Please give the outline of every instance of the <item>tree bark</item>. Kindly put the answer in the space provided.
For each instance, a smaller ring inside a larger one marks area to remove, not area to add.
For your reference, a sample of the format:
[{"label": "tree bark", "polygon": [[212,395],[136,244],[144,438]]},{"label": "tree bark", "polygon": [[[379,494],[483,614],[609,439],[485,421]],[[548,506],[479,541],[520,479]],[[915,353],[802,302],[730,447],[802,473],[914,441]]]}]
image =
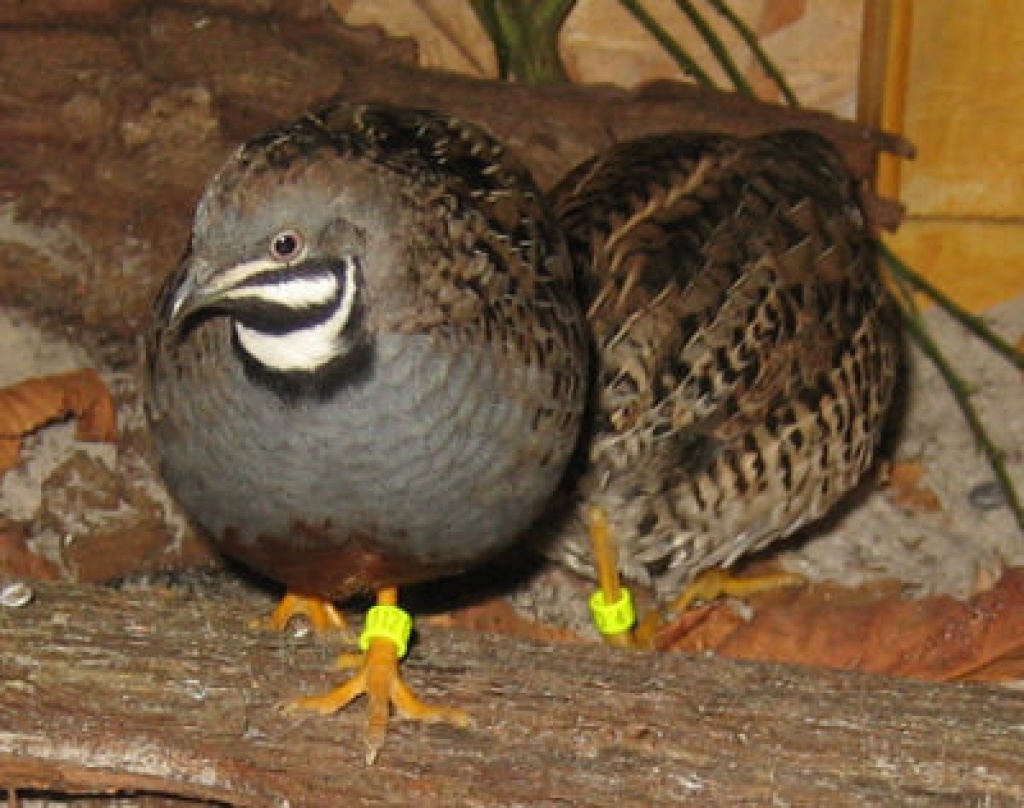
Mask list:
[{"label": "tree bark", "polygon": [[[266,3],[255,0],[66,0],[46,4],[8,4],[0,9],[0,241],[6,249],[0,280],[5,299],[59,324],[85,326],[84,340],[128,360],[155,286],[175,262],[186,244],[191,209],[206,179],[237,143],[335,96],[438,108],[485,124],[529,164],[542,187],[550,185],[574,164],[613,142],[664,129],[708,129],[744,134],[794,127],[814,129],[834,140],[856,177],[870,178],[879,149],[909,155],[908,144],[822,113],[793,110],[668,82],[631,92],[610,87],[559,86],[538,89],[416,69],[414,45],[386,38],[377,30],[347,28],[319,2]],[[879,224],[894,226],[899,207],[867,195],[867,207]]]},{"label": "tree bark", "polygon": [[374,768],[364,763],[362,702],[331,718],[286,713],[279,707],[289,696],[323,690],[344,675],[332,670],[333,647],[313,639],[299,640],[246,627],[254,605],[249,600],[189,597],[181,593],[41,585],[31,606],[0,611],[0,784],[12,790],[42,789],[65,794],[153,793],[240,806],[415,805],[737,805],[1010,805],[1024,800],[1024,698],[1021,693],[981,686],[929,685],[894,679],[674,654],[649,655],[587,645],[543,645],[509,637],[424,628],[404,667],[413,686],[430,699],[460,705],[476,719],[470,730],[394,722]]}]

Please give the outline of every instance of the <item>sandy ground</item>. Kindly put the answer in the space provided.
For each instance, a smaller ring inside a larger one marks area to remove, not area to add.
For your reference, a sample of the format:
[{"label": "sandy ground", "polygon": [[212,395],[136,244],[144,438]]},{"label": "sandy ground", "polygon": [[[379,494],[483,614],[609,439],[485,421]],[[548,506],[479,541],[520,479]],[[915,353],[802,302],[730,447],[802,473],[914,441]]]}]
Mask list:
[{"label": "sandy ground", "polygon": [[[912,350],[906,423],[895,450],[896,458],[917,461],[925,470],[924,484],[937,494],[943,508],[935,513],[912,513],[897,507],[883,490],[870,490],[799,541],[785,544],[779,555],[783,565],[814,580],[833,579],[850,586],[885,578],[902,580],[912,594],[944,593],[963,598],[994,583],[1004,565],[1024,565],[1024,539],[995,492],[990,468],[978,450],[953,399],[934,367]],[[33,546],[73,576],[65,552],[70,542],[83,541],[98,524],[119,520],[129,526],[140,503],[107,502],[99,511],[89,511],[86,491],[62,499],[63,519],[39,518],[47,481],[74,452],[86,452],[90,462],[115,474],[130,475],[132,490],[158,514],[173,543],[186,533],[185,524],[144,459],[129,448],[118,455],[113,447],[75,442],[71,425],[47,427],[28,441],[22,464],[4,477],[0,486],[0,517],[32,525]],[[938,341],[976,391],[974,398],[997,445],[1005,451],[1018,489],[1024,492],[1024,419],[1020,373],[939,311],[931,311],[927,319]],[[0,386],[28,377],[90,365],[89,357],[72,342],[47,335],[17,315],[0,312]],[[583,586],[565,572],[549,570],[531,577],[510,595],[515,606],[534,617],[578,628],[590,626],[582,597],[573,596]],[[1007,338],[1015,342],[1024,330],[1024,300],[1022,296],[991,311],[987,319]],[[122,429],[138,429],[141,424],[134,379],[130,374],[107,374],[107,381],[128,402],[120,412]]]}]

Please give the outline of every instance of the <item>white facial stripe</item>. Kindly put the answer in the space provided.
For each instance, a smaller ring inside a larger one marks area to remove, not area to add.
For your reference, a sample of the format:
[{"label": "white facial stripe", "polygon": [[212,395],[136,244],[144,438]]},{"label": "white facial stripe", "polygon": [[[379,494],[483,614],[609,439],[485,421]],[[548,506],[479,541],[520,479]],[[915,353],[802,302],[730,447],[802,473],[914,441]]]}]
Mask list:
[{"label": "white facial stripe", "polygon": [[281,282],[239,287],[228,294],[228,298],[235,300],[256,299],[272,305],[279,305],[289,308],[302,308],[322,305],[332,300],[337,293],[337,277],[329,273],[318,276],[305,278],[299,277]]},{"label": "white facial stripe", "polygon": [[209,285],[209,289],[213,291],[230,289],[242,283],[250,277],[267,272],[282,269],[282,264],[269,258],[265,258],[236,265],[217,276],[214,282]]},{"label": "white facial stripe", "polygon": [[[343,295],[336,309],[328,319],[311,326],[278,334],[258,331],[236,322],[234,326],[242,347],[251,357],[269,370],[283,372],[313,372],[338,357],[342,334],[347,326],[354,306],[357,292],[356,261],[348,257],[345,263],[345,273]],[[264,294],[268,287],[260,287],[258,297],[277,303],[277,299]],[[302,301],[310,302],[308,294]]]},{"label": "white facial stripe", "polygon": [[340,325],[338,333],[345,328],[351,315],[355,302],[357,291],[357,260],[351,256],[345,256],[344,261],[344,280],[343,295],[338,307],[338,313],[340,317]]},{"label": "white facial stripe", "polygon": [[257,361],[269,369],[284,372],[313,371],[326,364],[336,356],[338,331],[338,321],[342,319],[340,308],[331,318],[314,326],[281,334],[271,334],[253,330],[237,323],[235,327],[240,342],[244,350]]}]

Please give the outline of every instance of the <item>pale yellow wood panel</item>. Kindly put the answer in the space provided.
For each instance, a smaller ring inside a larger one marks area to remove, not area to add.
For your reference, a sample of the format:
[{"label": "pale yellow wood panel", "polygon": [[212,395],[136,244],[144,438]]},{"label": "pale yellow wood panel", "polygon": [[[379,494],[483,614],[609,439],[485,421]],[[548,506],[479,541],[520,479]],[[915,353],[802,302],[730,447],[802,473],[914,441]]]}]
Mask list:
[{"label": "pale yellow wood panel", "polygon": [[1003,301],[1024,293],[1024,225],[994,222],[924,221],[913,219],[906,222],[894,237],[887,238],[887,243],[909,264],[961,304],[974,311],[983,311]]},{"label": "pale yellow wood panel", "polygon": [[913,215],[1021,216],[1024,212],[1024,4],[1019,0],[920,0],[915,5],[906,133],[919,149],[918,159],[904,167],[902,197]]}]

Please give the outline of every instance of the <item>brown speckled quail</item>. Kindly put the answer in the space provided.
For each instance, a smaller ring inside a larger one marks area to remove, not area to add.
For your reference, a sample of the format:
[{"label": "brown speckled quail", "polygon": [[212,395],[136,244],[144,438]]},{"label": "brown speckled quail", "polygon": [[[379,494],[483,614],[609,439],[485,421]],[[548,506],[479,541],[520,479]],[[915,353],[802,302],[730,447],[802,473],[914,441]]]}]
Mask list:
[{"label": "brown speckled quail", "polygon": [[793,131],[748,138],[701,134],[658,135],[618,145],[575,168],[554,191],[554,203],[582,278],[586,314],[593,334],[596,363],[588,451],[576,493],[578,511],[548,548],[552,558],[592,576],[593,559],[587,533],[588,513],[606,518],[624,576],[655,587],[660,597],[676,594],[697,574],[712,567],[726,567],[825,513],[856,484],[872,461],[894,389],[900,344],[896,313],[875,266],[874,253],[852,181],[832,146],[813,133]]},{"label": "brown speckled quail", "polygon": [[[164,478],[174,495],[220,550],[307,599],[342,599],[359,592],[380,591],[383,604],[394,606],[394,587],[462,570],[509,545],[538,517],[558,484],[576,440],[584,406],[587,366],[586,340],[564,237],[526,170],[481,129],[440,114],[374,105],[337,104],[248,142],[212,178],[198,205],[188,252],[157,298],[147,341],[147,414]],[[415,703],[395,671],[377,691],[364,681],[302,704],[327,713],[370,687],[370,758],[383,736],[390,698],[406,715],[457,720],[460,714]]]}]

